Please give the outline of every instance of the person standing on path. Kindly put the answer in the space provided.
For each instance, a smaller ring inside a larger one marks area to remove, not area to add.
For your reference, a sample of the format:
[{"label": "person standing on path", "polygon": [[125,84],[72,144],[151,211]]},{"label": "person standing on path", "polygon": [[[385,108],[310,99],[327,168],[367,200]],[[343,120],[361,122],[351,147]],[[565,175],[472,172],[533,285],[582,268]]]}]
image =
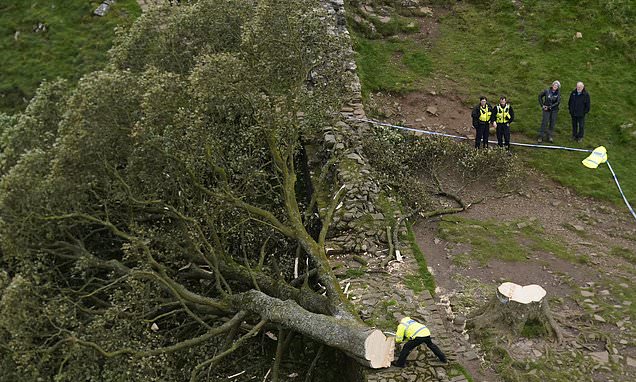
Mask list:
[{"label": "person standing on path", "polygon": [[447,363],[447,359],[443,352],[432,342],[430,335],[430,330],[424,325],[408,317],[405,317],[401,319],[396,331],[396,336],[395,343],[401,343],[405,339],[407,340],[400,353],[398,360],[391,363],[395,366],[400,367],[405,367],[407,358],[411,351],[423,343],[436,355],[440,362]]},{"label": "person standing on path", "polygon": [[495,108],[495,114],[496,130],[498,145],[500,147],[504,147],[504,143],[505,141],[506,150],[510,151],[510,125],[514,120],[514,112],[511,105],[507,103],[507,99],[504,95],[500,97],[500,102]]},{"label": "person standing on path", "polygon": [[[539,94],[538,100],[543,112],[542,115],[542,120],[537,142],[539,143],[543,142],[544,135],[551,144],[553,141],[552,135],[556,124],[559,107],[561,100],[560,88],[562,84],[556,79],[552,84],[550,88],[546,89]],[[549,126],[546,132],[546,128],[549,122]]]},{"label": "person standing on path", "polygon": [[572,139],[579,142],[583,139],[584,133],[585,118],[587,113],[590,111],[590,97],[588,92],[587,92],[583,83],[579,81],[576,85],[576,87],[571,93],[568,102],[568,106],[572,121]]},{"label": "person standing on path", "polygon": [[484,96],[480,96],[480,103],[476,105],[471,114],[472,118],[472,126],[476,131],[475,144],[475,148],[480,148],[480,142],[483,142],[483,147],[488,149],[489,128],[490,124],[495,124],[495,115],[493,112],[493,107],[487,102],[487,98]]}]

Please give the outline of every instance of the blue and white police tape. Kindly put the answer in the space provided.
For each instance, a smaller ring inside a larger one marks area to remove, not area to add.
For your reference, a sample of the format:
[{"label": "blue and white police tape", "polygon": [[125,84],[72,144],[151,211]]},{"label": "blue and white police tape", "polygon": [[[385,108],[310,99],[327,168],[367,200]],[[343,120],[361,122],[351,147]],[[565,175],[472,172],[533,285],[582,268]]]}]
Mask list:
[{"label": "blue and white police tape", "polygon": [[[362,118],[350,117],[347,119],[369,123],[376,125],[394,128],[406,131],[410,131],[428,135],[445,137],[464,140],[472,139],[467,137],[418,129],[414,128],[386,123],[375,120]],[[593,153],[593,150],[575,148],[553,145],[545,145],[510,142],[510,145],[525,147],[548,149],[553,149],[569,151]],[[635,220],[636,218],[636,214],[625,195],[614,171],[610,164],[609,159],[604,162],[607,164],[623,200]],[[489,143],[498,143],[494,141],[489,141]]]}]

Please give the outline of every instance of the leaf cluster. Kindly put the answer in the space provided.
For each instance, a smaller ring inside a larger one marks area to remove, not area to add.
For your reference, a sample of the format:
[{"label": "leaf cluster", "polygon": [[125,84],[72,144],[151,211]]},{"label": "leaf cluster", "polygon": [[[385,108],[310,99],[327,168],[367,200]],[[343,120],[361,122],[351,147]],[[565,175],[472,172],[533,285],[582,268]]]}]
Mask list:
[{"label": "leaf cluster", "polygon": [[[243,317],[227,304],[232,294],[254,288],[291,275],[299,235],[307,247],[315,245],[304,231],[301,206],[295,195],[295,173],[302,138],[311,139],[342,105],[347,79],[347,45],[330,30],[330,19],[318,1],[207,1],[157,8],[143,15],[127,34],[120,34],[106,69],[82,78],[74,90],[63,81],[45,83],[24,113],[16,116],[0,116],[0,268],[0,357],[0,380],[182,380],[199,377],[198,366],[233,342],[206,333],[226,332],[227,316]],[[123,362],[115,356],[126,353]]]}]

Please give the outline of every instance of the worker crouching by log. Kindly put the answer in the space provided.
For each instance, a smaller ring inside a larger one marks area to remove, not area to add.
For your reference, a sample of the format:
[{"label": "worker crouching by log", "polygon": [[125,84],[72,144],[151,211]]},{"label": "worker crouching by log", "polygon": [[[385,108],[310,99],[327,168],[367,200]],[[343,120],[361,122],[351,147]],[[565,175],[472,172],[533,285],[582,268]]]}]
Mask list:
[{"label": "worker crouching by log", "polygon": [[391,364],[397,367],[405,367],[407,358],[411,351],[423,343],[437,356],[440,362],[447,363],[447,359],[443,352],[432,342],[430,335],[430,330],[424,325],[408,317],[404,317],[400,322],[397,328],[395,343],[401,343],[406,339],[407,341],[402,348],[398,360]]}]

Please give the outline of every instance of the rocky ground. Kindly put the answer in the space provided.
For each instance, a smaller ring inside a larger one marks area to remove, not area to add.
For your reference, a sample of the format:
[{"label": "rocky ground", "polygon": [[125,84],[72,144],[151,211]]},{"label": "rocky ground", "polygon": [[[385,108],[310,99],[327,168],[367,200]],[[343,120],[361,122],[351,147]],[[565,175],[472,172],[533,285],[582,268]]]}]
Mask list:
[{"label": "rocky ground", "polygon": [[[423,346],[413,353],[406,369],[391,368],[369,372],[368,381],[461,381],[465,379],[452,364],[458,364],[467,369],[476,381],[500,381],[505,379],[497,369],[497,364],[465,328],[466,317],[475,309],[492,297],[496,286],[507,280],[523,285],[538,284],[546,289],[553,314],[565,335],[561,344],[549,338],[531,338],[519,337],[506,344],[505,348],[516,362],[527,363],[527,375],[555,381],[563,380],[567,374],[581,381],[632,381],[636,375],[636,359],[633,288],[636,277],[633,257],[623,256],[614,248],[624,248],[623,254],[636,254],[636,224],[624,209],[579,196],[531,171],[520,191],[510,193],[481,189],[478,196],[485,199],[458,216],[453,216],[457,223],[475,226],[481,221],[499,225],[521,231],[528,225],[540,226],[547,241],[556,243],[566,250],[566,257],[543,250],[529,251],[523,261],[505,261],[496,257],[485,263],[470,259],[472,248],[470,243],[459,243],[444,235],[442,226],[452,220],[440,218],[419,222],[414,228],[418,243],[422,250],[438,285],[434,298],[428,291],[414,292],[409,285],[409,278],[417,274],[418,265],[410,249],[402,247],[404,262],[392,261],[387,268],[380,268],[381,258],[369,256],[365,265],[349,257],[333,259],[335,265],[341,264],[340,273],[342,287],[361,312],[364,319],[388,331],[394,331],[399,316],[406,315],[423,320],[431,329],[435,341],[451,359],[451,366],[436,365],[434,355]],[[454,261],[455,257],[467,256],[468,260]],[[469,201],[476,196],[468,193],[464,197]],[[550,367],[561,369],[561,373],[551,372]],[[523,241],[528,238],[520,234],[518,240]]]}]

